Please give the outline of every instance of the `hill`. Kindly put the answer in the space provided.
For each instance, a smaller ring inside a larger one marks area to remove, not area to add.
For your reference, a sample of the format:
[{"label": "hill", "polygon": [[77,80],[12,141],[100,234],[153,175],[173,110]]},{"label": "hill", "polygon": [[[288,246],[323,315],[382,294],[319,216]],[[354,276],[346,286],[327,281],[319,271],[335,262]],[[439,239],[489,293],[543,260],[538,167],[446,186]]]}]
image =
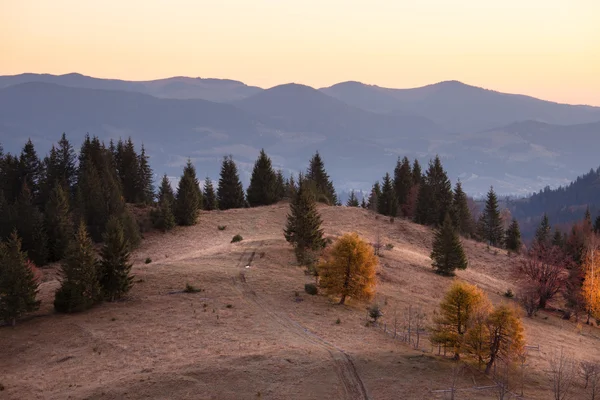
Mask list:
[{"label": "hill", "polygon": [[[103,305],[81,314],[53,315],[51,300],[57,286],[56,267],[45,269],[41,288],[42,308],[34,317],[11,328],[0,328],[0,341],[6,346],[0,372],[5,398],[60,399],[65,397],[98,399],[143,398],[267,398],[272,399],[309,398],[379,399],[401,397],[405,399],[443,399],[445,394],[433,391],[451,387],[453,362],[437,353],[424,338],[418,351],[374,327],[365,326],[364,304],[351,302],[346,306],[336,306],[325,296],[309,296],[302,291],[305,283],[313,282],[294,262],[294,255],[281,234],[288,206],[284,203],[262,208],[201,213],[199,226],[180,228],[169,234],[149,234],[134,256],[135,285],[126,301]],[[394,246],[381,257],[377,301],[384,310],[383,322],[391,330],[395,311],[399,319],[407,306],[421,307],[430,317],[452,280],[432,273],[429,256],[432,234],[430,229],[397,219],[393,224],[365,210],[340,207],[320,207],[326,236],[334,237],[353,230],[369,241],[380,235],[382,242]],[[599,329],[585,326],[579,330],[571,323],[545,312],[524,321],[527,343],[540,348],[528,354],[524,391],[527,399],[547,399],[551,397],[547,361],[553,350],[561,346],[581,359],[600,361],[600,357],[594,350],[600,342]],[[483,244],[464,241],[470,262],[468,270],[458,272],[459,278],[480,286],[496,304],[502,300],[501,293],[514,286],[511,271],[516,258],[486,250]],[[489,386],[491,381],[470,367],[457,377],[462,399],[493,399],[494,391],[470,389],[474,386]],[[203,289],[199,294],[183,293],[186,282]],[[245,239],[239,244],[229,244],[231,237],[239,232]],[[578,381],[575,396],[582,396],[583,390]],[[226,225],[226,231],[217,230],[217,225]],[[515,379],[514,390],[521,390]],[[149,256],[153,263],[143,263]]]}]

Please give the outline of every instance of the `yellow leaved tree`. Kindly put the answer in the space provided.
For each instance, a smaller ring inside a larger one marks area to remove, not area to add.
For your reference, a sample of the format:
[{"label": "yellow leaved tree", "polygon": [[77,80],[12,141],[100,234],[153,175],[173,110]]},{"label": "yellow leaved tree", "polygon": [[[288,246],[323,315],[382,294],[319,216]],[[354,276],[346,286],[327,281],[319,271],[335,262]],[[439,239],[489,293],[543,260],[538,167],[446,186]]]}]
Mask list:
[{"label": "yellow leaved tree", "polygon": [[378,258],[374,255],[373,247],[363,240],[355,233],[346,234],[336,241],[324,260],[319,266],[319,284],[328,294],[341,297],[339,304],[344,304],[348,297],[360,300],[371,300],[375,294],[376,280],[376,268],[378,264]]},{"label": "yellow leaved tree", "polygon": [[585,275],[582,290],[582,294],[585,304],[587,316],[587,323],[589,324],[591,317],[600,318],[600,250],[598,244],[598,240],[590,240],[583,264],[583,268]]}]

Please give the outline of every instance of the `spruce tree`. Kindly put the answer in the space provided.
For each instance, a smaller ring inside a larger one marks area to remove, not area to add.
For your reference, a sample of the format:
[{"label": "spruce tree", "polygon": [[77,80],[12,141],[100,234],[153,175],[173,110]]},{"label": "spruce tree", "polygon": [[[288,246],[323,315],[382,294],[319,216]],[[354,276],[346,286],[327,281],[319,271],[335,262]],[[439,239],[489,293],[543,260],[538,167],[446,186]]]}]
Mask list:
[{"label": "spruce tree", "polygon": [[175,203],[175,196],[171,185],[167,175],[165,173],[162,178],[158,193],[158,202],[166,201],[173,207]]},{"label": "spruce tree", "polygon": [[81,222],[78,227],[74,240],[72,241],[66,256],[61,265],[61,286],[55,293],[54,307],[57,312],[68,313],[82,311],[89,309],[101,299],[101,290],[98,278],[98,271],[97,260],[93,245],[86,228],[85,224]]},{"label": "spruce tree", "polygon": [[295,195],[297,190],[297,186],[293,174],[291,174],[290,177],[287,182],[286,186],[286,190],[285,197],[291,200],[295,198]]},{"label": "spruce tree", "polygon": [[413,185],[413,180],[412,171],[411,167],[410,162],[406,156],[401,161],[399,158],[396,167],[394,171],[394,190],[397,197],[397,201],[400,206],[407,204],[408,197],[410,190]]},{"label": "spruce tree", "polygon": [[365,197],[363,196],[360,207],[367,210],[368,206],[366,202]]},{"label": "spruce tree", "polygon": [[140,159],[137,155],[131,136],[125,143],[119,142],[117,146],[118,160],[117,166],[124,198],[127,203],[137,203],[142,201],[143,193],[139,191],[141,187],[140,176]]},{"label": "spruce tree", "polygon": [[153,210],[151,215],[153,224],[154,227],[164,232],[171,230],[176,224],[175,218],[173,214],[172,203],[165,199],[159,200],[158,205],[156,210]]},{"label": "spruce tree", "polygon": [[441,227],[436,231],[433,244],[433,249],[430,256],[433,261],[432,265],[438,274],[449,276],[453,276],[456,269],[466,269],[467,265],[467,259],[465,254],[458,234],[452,224],[451,216],[447,214]]},{"label": "spruce tree", "polygon": [[152,204],[154,200],[153,172],[149,164],[149,158],[146,154],[144,145],[142,144],[141,150],[138,163],[139,165],[139,169],[138,171],[139,175],[137,180],[139,186],[137,190],[137,200],[145,204]]},{"label": "spruce tree", "polygon": [[412,182],[413,186],[416,185],[421,185],[423,180],[422,171],[422,169],[418,160],[416,158],[413,163],[412,172]]},{"label": "spruce tree", "polygon": [[6,201],[10,204],[14,203],[17,199],[22,189],[21,171],[19,159],[9,153],[4,156],[2,163],[2,167],[0,170],[0,184]]},{"label": "spruce tree", "polygon": [[453,197],[452,214],[451,214],[454,226],[455,226],[460,234],[470,238],[474,233],[474,224],[472,216],[468,206],[467,197],[464,191],[463,191],[461,183],[459,179],[456,184]]},{"label": "spruce tree", "polygon": [[380,198],[382,194],[380,185],[378,181],[376,181],[372,188],[368,201],[367,206],[368,209],[374,211],[378,212],[379,198]]},{"label": "spruce tree", "polygon": [[359,205],[358,199],[356,197],[354,190],[352,190],[350,194],[349,198],[346,204],[349,207],[358,207]]},{"label": "spruce tree", "polygon": [[237,208],[243,208],[245,205],[245,198],[243,188],[238,173],[237,167],[231,156],[225,157],[224,158],[221,169],[219,184],[217,190],[217,198],[220,211]]},{"label": "spruce tree", "polygon": [[124,236],[122,224],[117,217],[113,216],[109,221],[105,230],[103,244],[100,254],[100,284],[103,295],[105,299],[112,302],[120,298],[129,291],[133,284],[133,276],[130,275],[132,264],[130,260],[129,245]]},{"label": "spruce tree", "polygon": [[441,163],[439,156],[436,156],[434,160],[430,162],[426,175],[421,184],[418,198],[415,222],[426,225],[441,225],[446,213],[450,212],[452,207],[453,195],[450,181]]},{"label": "spruce tree", "polygon": [[41,266],[46,264],[48,259],[47,235],[44,226],[44,216],[33,203],[31,193],[26,183],[24,183],[21,193],[16,204],[16,226],[18,234],[22,241],[23,249],[28,252],[29,257],[36,265]]},{"label": "spruce tree", "polygon": [[39,308],[40,302],[36,298],[38,291],[38,283],[31,267],[26,260],[26,255],[21,249],[21,242],[16,232],[14,230],[6,243],[0,243],[0,320],[14,326],[17,319],[26,313],[35,311]]},{"label": "spruce tree", "polygon": [[546,246],[550,244],[551,237],[550,236],[551,232],[551,228],[548,217],[545,212],[541,221],[536,231],[535,240],[539,245]]},{"label": "spruce tree", "polygon": [[176,220],[179,225],[187,226],[196,225],[198,214],[201,205],[199,196],[198,185],[195,169],[190,160],[188,160],[179,183],[177,191],[174,215]]},{"label": "spruce tree", "polygon": [[506,232],[506,239],[505,241],[506,249],[510,251],[515,253],[519,253],[522,244],[521,239],[521,235],[519,225],[516,219],[513,219],[511,224]]},{"label": "spruce tree", "polygon": [[26,184],[31,193],[32,204],[39,205],[39,200],[40,190],[44,173],[43,165],[37,154],[37,153],[30,138],[23,148],[19,160],[19,165],[20,185]]},{"label": "spruce tree", "polygon": [[479,226],[480,234],[483,240],[491,246],[499,247],[503,245],[504,239],[504,231],[502,224],[497,197],[492,186],[488,193],[485,208],[480,218]]},{"label": "spruce tree", "polygon": [[272,204],[277,201],[277,177],[272,167],[271,161],[263,149],[262,149],[256,162],[255,162],[249,185],[247,191],[247,199],[250,206],[251,207],[263,206]]},{"label": "spruce tree", "polygon": [[318,151],[317,151],[310,161],[308,169],[305,178],[308,180],[313,182],[316,191],[315,195],[318,202],[323,202],[330,205],[336,205],[338,202],[336,193],[332,182],[325,169],[324,163]]},{"label": "spruce tree", "polygon": [[301,182],[295,197],[290,204],[290,212],[287,217],[287,223],[284,231],[284,235],[286,239],[294,248],[298,262],[302,264],[310,261],[308,254],[311,251],[315,252],[324,248],[326,244],[321,227],[322,221],[318,212],[314,195],[307,187],[307,182]]},{"label": "spruce tree", "polygon": [[279,169],[276,174],[275,193],[276,201],[280,201],[284,199],[286,194],[286,184],[285,179],[283,173],[281,169]]},{"label": "spruce tree", "polygon": [[75,185],[77,176],[76,160],[77,158],[73,147],[68,140],[65,133],[63,133],[58,143],[57,156],[59,171],[58,177],[63,184],[66,185],[66,190],[67,188],[70,194]]},{"label": "spruce tree", "polygon": [[213,185],[212,180],[207,176],[204,181],[203,204],[204,210],[209,211],[218,209],[217,200]]},{"label": "spruce tree", "polygon": [[565,247],[566,243],[565,235],[562,234],[561,231],[555,228],[553,237],[551,242],[552,246],[556,246],[562,249]]},{"label": "spruce tree", "polygon": [[49,260],[54,261],[60,260],[64,257],[73,234],[73,230],[68,198],[61,183],[57,181],[50,195],[45,214],[45,225],[48,238]]},{"label": "spruce tree", "polygon": [[383,184],[381,190],[381,194],[378,198],[378,204],[377,211],[381,214],[387,216],[395,217],[397,215],[397,211],[398,207],[397,198],[390,175],[387,172],[383,179]]}]

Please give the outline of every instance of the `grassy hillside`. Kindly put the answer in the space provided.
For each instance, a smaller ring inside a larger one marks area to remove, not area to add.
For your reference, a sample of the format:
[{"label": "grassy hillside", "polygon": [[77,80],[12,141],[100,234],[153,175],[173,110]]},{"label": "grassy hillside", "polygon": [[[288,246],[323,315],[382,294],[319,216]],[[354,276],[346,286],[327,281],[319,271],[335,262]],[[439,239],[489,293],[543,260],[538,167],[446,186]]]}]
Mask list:
[{"label": "grassy hillside", "polygon": [[[425,338],[417,350],[383,333],[381,329],[365,325],[365,303],[338,306],[325,296],[308,296],[303,285],[314,280],[295,264],[293,254],[282,235],[288,205],[283,203],[271,207],[201,213],[199,225],[165,234],[151,233],[134,255],[135,285],[126,301],[100,306],[85,313],[59,316],[52,312],[52,296],[58,286],[56,267],[47,269],[40,290],[43,306],[37,314],[13,328],[0,328],[0,342],[4,351],[0,367],[1,398],[16,399],[116,399],[167,398],[200,399],[339,399],[441,399],[445,395],[434,391],[451,387],[453,361],[438,355]],[[394,245],[381,259],[377,300],[384,310],[383,323],[392,326],[394,310],[400,315],[407,306],[422,307],[430,317],[452,280],[432,273],[430,256],[432,232],[427,228],[397,219],[394,223],[365,210],[340,207],[321,207],[326,236],[334,237],[354,230],[370,242],[380,235],[382,243]],[[580,359],[600,361],[598,328],[578,327],[551,314],[540,313],[533,319],[524,318],[527,344],[540,346],[540,351],[531,351],[527,362],[524,391],[527,399],[551,399],[547,359],[560,345]],[[480,286],[496,304],[504,300],[501,294],[510,288],[515,289],[511,271],[515,260],[503,251],[488,251],[483,244],[467,241],[464,246],[470,261],[469,269],[457,273],[459,278]],[[466,368],[457,376],[461,399],[496,399],[492,390],[471,391],[472,386],[489,386],[491,381],[473,368]],[[195,294],[182,292],[188,283],[204,290]],[[231,245],[231,238],[240,233],[244,241]],[[583,388],[578,382],[575,398],[583,398]]]}]

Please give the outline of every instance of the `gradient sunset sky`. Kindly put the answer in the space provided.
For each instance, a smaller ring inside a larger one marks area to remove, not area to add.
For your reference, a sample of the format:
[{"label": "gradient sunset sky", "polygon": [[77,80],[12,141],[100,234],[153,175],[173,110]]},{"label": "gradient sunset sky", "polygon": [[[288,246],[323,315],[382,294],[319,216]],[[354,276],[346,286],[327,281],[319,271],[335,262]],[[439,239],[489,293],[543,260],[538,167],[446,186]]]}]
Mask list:
[{"label": "gradient sunset sky", "polygon": [[389,87],[414,87],[445,80],[454,80],[501,91],[527,94],[554,101],[600,106],[600,0],[286,0],[89,0],[0,0],[0,75],[32,72],[60,74],[74,72],[98,77],[143,80],[179,75],[236,79],[263,88],[293,81],[319,88],[349,79]]}]

